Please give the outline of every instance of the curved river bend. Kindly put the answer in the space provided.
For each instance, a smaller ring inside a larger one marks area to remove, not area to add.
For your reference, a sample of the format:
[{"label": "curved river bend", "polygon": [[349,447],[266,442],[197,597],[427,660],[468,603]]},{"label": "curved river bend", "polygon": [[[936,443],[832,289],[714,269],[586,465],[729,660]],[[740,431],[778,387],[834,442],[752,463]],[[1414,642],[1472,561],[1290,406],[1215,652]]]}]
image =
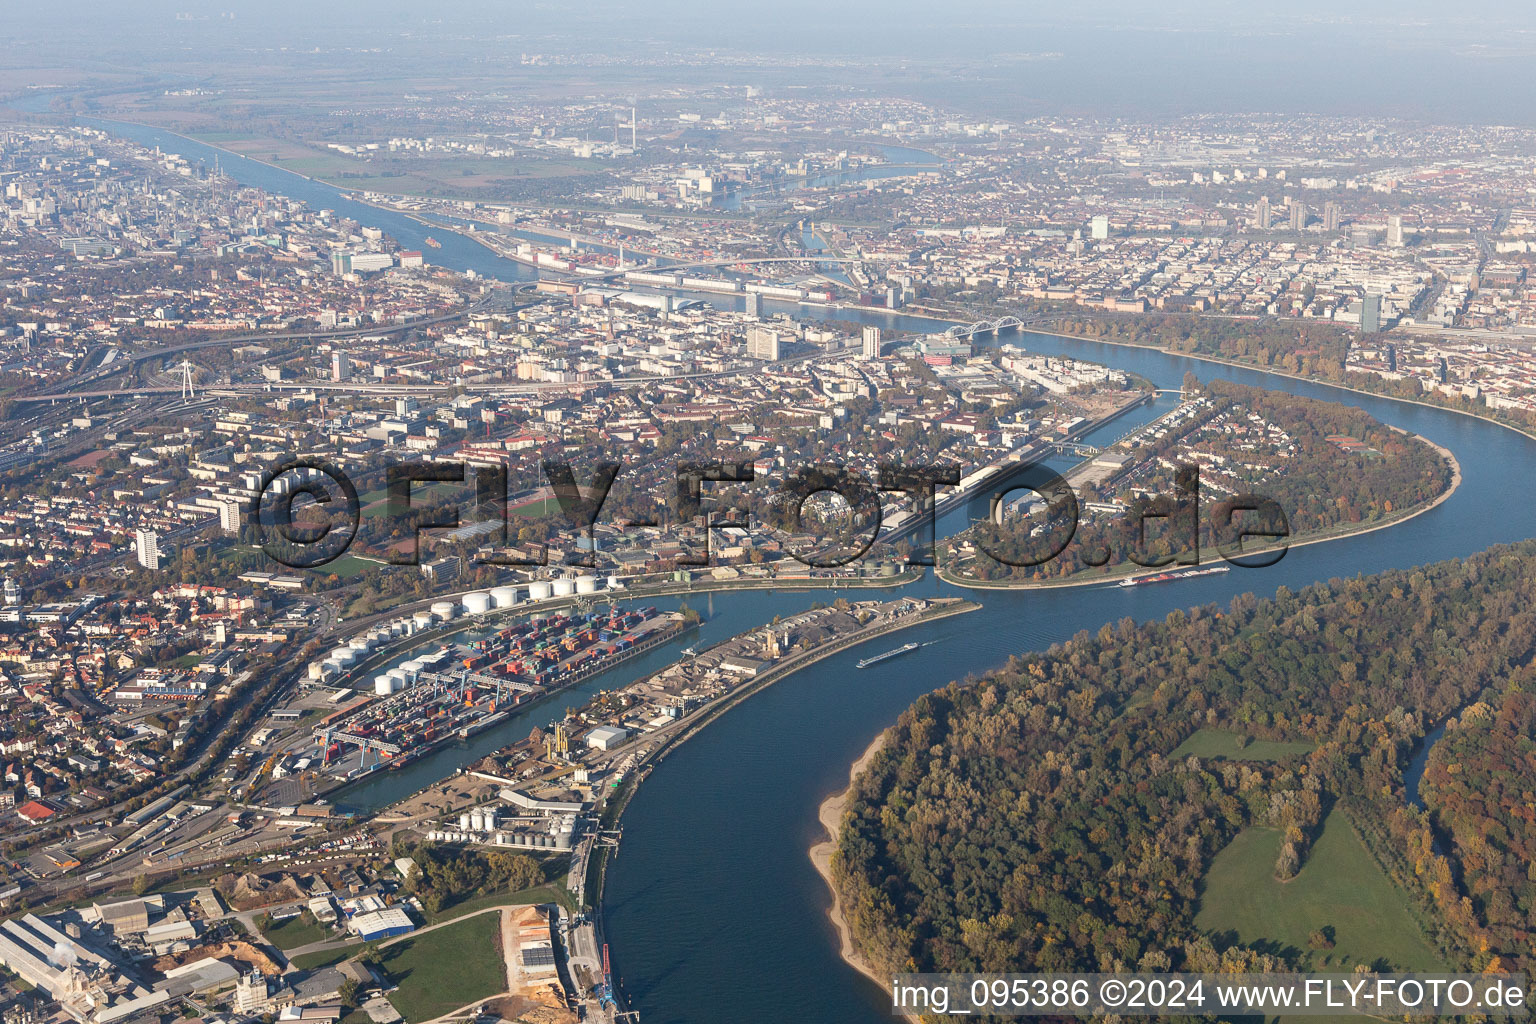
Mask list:
[{"label": "curved river bend", "polygon": [[[1164,388],[1178,388],[1186,371],[1360,406],[1382,420],[1425,436],[1455,452],[1463,470],[1462,487],[1438,508],[1386,530],[1292,550],[1278,565],[1146,588],[1089,587],[1043,592],[966,592],[985,605],[975,613],[912,630],[910,639],[939,641],[881,667],[857,672],[853,663],[869,651],[845,651],[789,677],[726,714],[663,761],[639,789],[626,813],[621,853],[610,868],[604,924],[624,991],[648,1024],[806,1021],[873,1024],[890,1020],[879,990],[842,963],[826,912],[829,898],[806,853],[820,837],[816,805],[845,784],[848,765],[914,698],[957,677],[986,672],[1017,652],[1038,649],[1128,615],[1143,621],[1191,604],[1226,601],[1242,591],[1270,594],[1281,584],[1295,589],[1322,579],[1421,564],[1536,535],[1536,488],[1519,468],[1536,454],[1536,440],[1464,415],[1165,353],[1048,336],[1029,336],[1030,348],[1084,358],[1138,373]],[[424,228],[402,216],[345,200],[331,187],[221,152],[224,169],[238,180],[344,213],[418,246]],[[827,598],[825,593],[754,592],[694,598],[712,614],[699,639],[708,643]],[[528,278],[528,270],[449,233],[433,261],[507,280]],[[211,163],[215,150],[158,130],[96,121],[95,126]],[[803,308],[796,313],[931,331],[933,325],[898,315]],[[958,593],[930,578],[905,589],[915,595]],[[524,720],[494,739],[500,744],[529,728]],[[368,805],[398,795],[380,790],[359,801]],[[639,661],[622,670],[631,679],[647,668]],[[533,715],[539,723],[557,712],[547,704]]]}]

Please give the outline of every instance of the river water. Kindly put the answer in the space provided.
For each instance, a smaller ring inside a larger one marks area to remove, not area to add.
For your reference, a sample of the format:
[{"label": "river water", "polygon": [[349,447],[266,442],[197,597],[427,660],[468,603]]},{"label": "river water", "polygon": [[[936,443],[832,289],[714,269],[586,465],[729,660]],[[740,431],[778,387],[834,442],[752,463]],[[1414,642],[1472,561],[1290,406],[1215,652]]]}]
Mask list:
[{"label": "river water", "polygon": [[[844,651],[790,677],[734,709],[666,758],[638,790],[625,817],[621,852],[610,870],[604,925],[622,988],[648,1024],[809,1021],[848,1024],[890,1021],[880,990],[838,960],[825,887],[808,862],[807,848],[820,838],[815,812],[822,798],[844,786],[849,764],[914,698],[955,678],[984,673],[1018,652],[1037,650],[1126,615],[1144,621],[1191,604],[1226,601],[1234,596],[1458,556],[1536,534],[1536,485],[1520,468],[1536,454],[1536,441],[1471,417],[1176,355],[1032,334],[1023,340],[1033,349],[1084,358],[1135,372],[1164,388],[1178,388],[1186,371],[1358,405],[1383,420],[1424,436],[1456,452],[1463,469],[1462,487],[1440,507],[1385,531],[1294,549],[1275,566],[1143,588],[1092,587],[1042,592],[980,592],[981,611],[913,629],[902,638],[938,642],[865,671],[853,667],[869,650]],[[382,228],[409,246],[419,244],[422,229],[408,218],[344,200],[330,187],[223,154],[223,167],[238,180],[305,200]],[[708,617],[698,642],[710,642],[830,598],[826,592],[742,592],[690,598]],[[431,261],[504,279],[527,279],[528,270],[449,233]],[[372,807],[448,773],[448,761],[426,761],[347,793],[346,801]],[[98,126],[211,163],[214,150],[155,130],[97,122]],[[490,748],[556,716],[561,705],[581,702],[578,689],[481,738]],[[898,314],[802,307],[797,314],[876,323],[887,327],[932,330],[932,324]],[[668,660],[659,650],[585,686],[614,686]],[[918,596],[956,593],[930,577],[901,591]],[[1119,434],[1135,420],[1105,428]],[[1167,401],[1137,414],[1153,416]],[[471,748],[446,752],[468,759]]]}]

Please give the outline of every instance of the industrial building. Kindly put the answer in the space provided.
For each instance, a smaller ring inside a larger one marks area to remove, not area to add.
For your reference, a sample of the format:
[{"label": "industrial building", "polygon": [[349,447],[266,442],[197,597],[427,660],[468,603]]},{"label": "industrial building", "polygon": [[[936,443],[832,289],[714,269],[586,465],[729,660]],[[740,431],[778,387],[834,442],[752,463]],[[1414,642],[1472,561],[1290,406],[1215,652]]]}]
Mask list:
[{"label": "industrial building", "polygon": [[588,747],[605,751],[613,749],[624,742],[629,737],[629,730],[623,727],[603,725],[592,729],[587,735],[586,740]]},{"label": "industrial building", "polygon": [[164,980],[155,985],[155,989],[171,997],[182,997],[192,995],[200,995],[221,990],[236,984],[240,977],[239,971],[228,963],[213,957],[206,957],[166,971]]},{"label": "industrial building", "polygon": [[94,904],[93,908],[98,922],[115,936],[143,933],[149,929],[150,906],[148,900],[141,898],[134,898],[115,902]]},{"label": "industrial building", "polygon": [[356,915],[349,921],[349,928],[366,942],[410,933],[416,930],[416,926],[404,909],[396,906],[384,909]]},{"label": "industrial building", "polygon": [[117,972],[114,964],[35,915],[29,914],[5,922],[0,928],[0,963],[26,982],[56,1000],[70,1017],[82,1024],[112,1024],[157,1008],[170,1000],[168,992],[148,990]]}]

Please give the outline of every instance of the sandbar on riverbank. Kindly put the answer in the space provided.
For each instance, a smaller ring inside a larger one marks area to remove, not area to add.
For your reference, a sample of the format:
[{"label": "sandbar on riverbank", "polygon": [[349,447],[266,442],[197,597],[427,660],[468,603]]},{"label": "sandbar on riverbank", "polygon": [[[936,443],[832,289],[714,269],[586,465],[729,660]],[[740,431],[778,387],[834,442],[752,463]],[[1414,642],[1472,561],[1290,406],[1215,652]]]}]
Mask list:
[{"label": "sandbar on riverbank", "polygon": [[842,912],[839,895],[831,872],[831,858],[840,838],[842,820],[851,799],[854,782],[884,746],[887,733],[882,731],[850,768],[848,787],[830,796],[820,805],[819,819],[828,836],[826,840],[813,845],[809,851],[810,860],[827,885],[833,899],[828,915],[839,935],[841,957],[844,961],[883,988],[888,982],[862,956],[854,946],[851,930]]}]

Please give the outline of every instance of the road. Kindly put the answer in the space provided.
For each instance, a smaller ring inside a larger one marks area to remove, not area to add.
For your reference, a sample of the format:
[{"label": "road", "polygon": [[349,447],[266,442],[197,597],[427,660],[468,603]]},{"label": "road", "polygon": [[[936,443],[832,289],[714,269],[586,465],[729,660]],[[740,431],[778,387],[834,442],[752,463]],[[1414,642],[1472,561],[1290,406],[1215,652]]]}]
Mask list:
[{"label": "road", "polygon": [[276,332],[261,332],[217,337],[124,354],[110,364],[87,371],[45,393],[13,396],[15,402],[54,401],[65,398],[100,397],[108,395],[180,393],[180,386],[132,388],[109,390],[82,390],[83,386],[115,375],[122,370],[130,370],[142,362],[165,359],[196,350],[247,343],[292,340],[327,340],[398,333],[452,321],[494,307],[501,297],[493,293],[459,310],[397,324],[380,324],[362,328]]}]

